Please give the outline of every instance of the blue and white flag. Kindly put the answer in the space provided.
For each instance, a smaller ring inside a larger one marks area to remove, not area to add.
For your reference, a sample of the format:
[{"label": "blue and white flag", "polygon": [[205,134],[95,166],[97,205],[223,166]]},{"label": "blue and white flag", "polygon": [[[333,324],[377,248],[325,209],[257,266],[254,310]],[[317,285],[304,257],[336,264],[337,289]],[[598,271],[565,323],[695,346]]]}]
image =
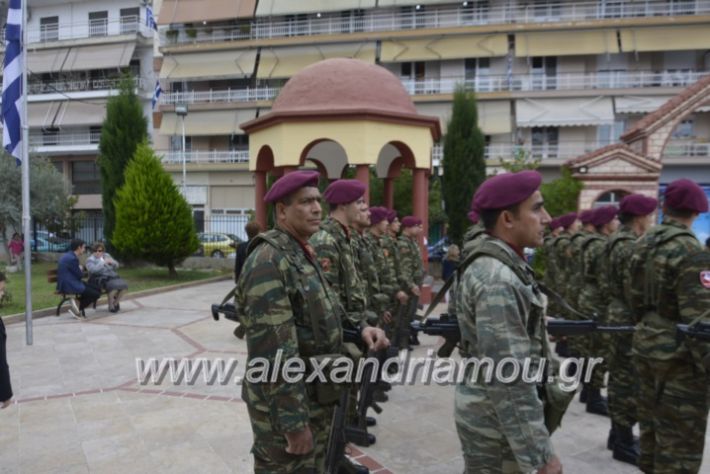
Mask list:
[{"label": "blue and white flag", "polygon": [[156,31],[158,30],[158,26],[154,16],[152,8],[150,6],[146,6],[146,26]]},{"label": "blue and white flag", "polygon": [[3,66],[2,105],[3,137],[3,145],[6,151],[16,158],[18,166],[21,164],[22,152],[21,140],[22,136],[21,123],[23,105],[22,88],[23,55],[22,44],[22,21],[21,0],[10,0],[8,11],[5,38],[6,36],[6,48]]},{"label": "blue and white flag", "polygon": [[161,88],[159,80],[157,80],[156,83],[154,93],[152,100],[152,107],[154,110],[156,106],[160,96],[162,92],[162,88]]}]

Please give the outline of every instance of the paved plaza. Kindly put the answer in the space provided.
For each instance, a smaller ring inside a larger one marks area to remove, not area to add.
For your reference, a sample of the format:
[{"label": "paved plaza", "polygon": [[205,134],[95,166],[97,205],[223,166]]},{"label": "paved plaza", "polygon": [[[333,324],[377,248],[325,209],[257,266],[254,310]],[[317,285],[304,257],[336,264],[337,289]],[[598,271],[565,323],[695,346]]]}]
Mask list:
[{"label": "paved plaza", "polygon": [[[209,313],[209,304],[219,301],[232,285],[225,281],[124,301],[120,314],[109,313],[104,305],[88,312],[88,322],[78,322],[65,313],[58,317],[47,317],[35,320],[33,346],[25,346],[24,323],[8,324],[8,356],[17,403],[0,412],[0,473],[192,473],[251,473],[251,432],[246,408],[240,397],[240,388],[234,383],[210,386],[200,378],[193,384],[173,384],[166,380],[159,384],[139,384],[135,358],[229,359],[239,362],[235,375],[242,375],[246,356],[246,344],[232,336],[234,323],[227,321],[214,322]],[[371,448],[351,450],[354,457],[377,473],[461,473],[463,465],[453,419],[453,386],[417,385],[394,387],[373,431],[379,441]],[[567,474],[636,473],[636,468],[613,461],[605,446],[609,419],[587,414],[575,400],[553,440]],[[437,338],[424,336],[414,355],[421,355],[438,344]],[[710,472],[710,462],[706,461],[702,472]]]}]

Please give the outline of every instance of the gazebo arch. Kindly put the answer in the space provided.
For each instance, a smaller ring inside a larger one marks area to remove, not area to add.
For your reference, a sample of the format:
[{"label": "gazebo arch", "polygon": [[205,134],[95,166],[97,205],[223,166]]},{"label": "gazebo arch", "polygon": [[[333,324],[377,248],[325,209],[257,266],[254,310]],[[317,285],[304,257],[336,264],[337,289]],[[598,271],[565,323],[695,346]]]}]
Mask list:
[{"label": "gazebo arch", "polygon": [[300,165],[302,166],[307,160],[315,163],[318,168],[319,172],[329,180],[338,179],[341,175],[348,162],[347,150],[337,141],[330,138],[319,138],[308,144],[301,152]]}]

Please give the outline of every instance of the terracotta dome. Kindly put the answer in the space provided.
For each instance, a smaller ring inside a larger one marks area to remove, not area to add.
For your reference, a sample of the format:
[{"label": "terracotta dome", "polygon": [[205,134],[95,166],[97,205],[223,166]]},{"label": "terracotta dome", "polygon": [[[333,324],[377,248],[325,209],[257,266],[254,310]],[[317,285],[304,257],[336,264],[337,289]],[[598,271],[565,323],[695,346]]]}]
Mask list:
[{"label": "terracotta dome", "polygon": [[409,95],[398,78],[385,68],[355,59],[334,58],[318,62],[305,68],[290,78],[273,104],[272,111],[282,112],[336,110],[340,111],[353,110],[365,110],[403,114],[417,114],[416,109]]}]

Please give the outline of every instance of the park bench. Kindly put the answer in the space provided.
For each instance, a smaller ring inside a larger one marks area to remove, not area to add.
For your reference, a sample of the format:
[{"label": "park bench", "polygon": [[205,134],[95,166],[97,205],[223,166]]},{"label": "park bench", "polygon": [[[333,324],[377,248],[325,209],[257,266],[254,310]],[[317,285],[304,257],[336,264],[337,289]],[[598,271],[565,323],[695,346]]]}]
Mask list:
[{"label": "park bench", "polygon": [[[72,294],[64,293],[60,291],[55,289],[54,294],[61,297],[61,299],[56,309],[56,316],[60,316],[61,309],[64,304],[70,301],[71,298],[78,298],[81,296],[78,294]],[[57,276],[57,269],[49,269],[47,273],[47,282],[56,284],[58,279]],[[96,309],[96,300],[93,304],[93,308]],[[83,310],[82,311],[82,316],[86,316]],[[105,293],[103,289],[101,293]]]}]

